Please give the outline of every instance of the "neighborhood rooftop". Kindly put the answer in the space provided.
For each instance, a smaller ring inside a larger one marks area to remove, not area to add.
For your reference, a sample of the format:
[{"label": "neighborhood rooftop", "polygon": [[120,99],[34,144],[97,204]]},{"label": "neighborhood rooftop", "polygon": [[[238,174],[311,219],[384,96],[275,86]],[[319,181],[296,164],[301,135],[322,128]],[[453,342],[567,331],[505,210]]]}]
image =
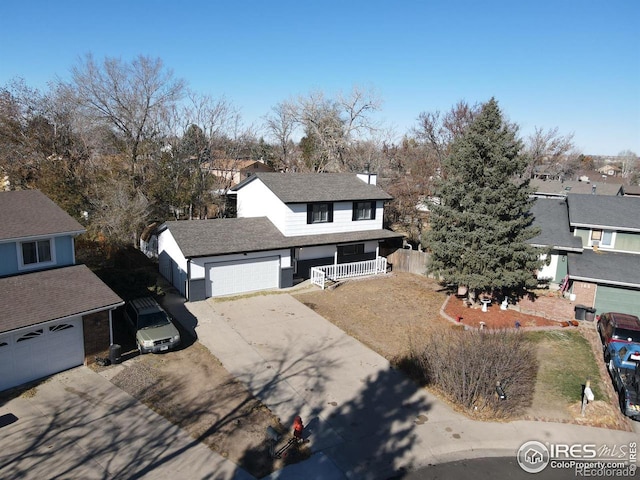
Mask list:
[{"label": "neighborhood rooftop", "polygon": [[294,174],[258,172],[248,178],[232,189],[234,191],[259,178],[283,203],[335,202],[340,201],[373,200],[392,200],[391,196],[375,185],[369,184],[358,178],[355,174],[343,173],[298,173]]},{"label": "neighborhood rooftop", "polygon": [[634,232],[640,232],[640,198],[625,196],[601,196],[581,194],[568,194],[569,218],[571,226],[593,227],[601,229],[623,230]]},{"label": "neighborhood rooftop", "polygon": [[86,314],[98,309],[114,308],[122,304],[122,300],[93,273],[84,264],[61,268],[57,268],[8,277],[0,279],[0,303],[3,307],[3,313],[0,323],[0,333],[53,320]]},{"label": "neighborhood rooftop", "polygon": [[83,233],[85,228],[61,209],[51,200],[38,190],[24,190],[16,191],[0,192],[0,241],[22,238],[71,233]]}]

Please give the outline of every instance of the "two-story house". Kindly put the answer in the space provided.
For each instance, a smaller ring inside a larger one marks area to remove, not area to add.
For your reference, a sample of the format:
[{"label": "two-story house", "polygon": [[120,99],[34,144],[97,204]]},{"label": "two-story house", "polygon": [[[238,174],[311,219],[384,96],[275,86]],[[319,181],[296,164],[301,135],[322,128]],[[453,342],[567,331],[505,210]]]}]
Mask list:
[{"label": "two-story house", "polygon": [[76,265],[74,239],[85,231],[84,227],[38,190],[0,192],[0,312],[0,391],[92,361],[95,355],[106,351],[112,343],[111,312],[124,302],[84,265]]},{"label": "two-story house", "polygon": [[569,277],[572,281],[572,291],[582,299],[581,303],[596,308],[597,313],[609,311],[618,311],[640,315],[640,198],[627,196],[607,196],[570,194],[567,198],[570,230],[574,236],[580,239],[584,249],[582,253],[568,253]]},{"label": "two-story house", "polygon": [[595,309],[598,314],[610,311],[615,311],[640,315],[640,197],[579,194],[569,194],[564,198],[537,198],[531,209],[535,224],[541,228],[541,233],[529,242],[535,245],[546,248],[549,262],[538,273],[538,278],[562,286],[566,293],[573,294],[576,302]]},{"label": "two-story house", "polygon": [[292,287],[295,278],[309,278],[312,267],[328,265],[349,264],[377,259],[384,245],[401,242],[402,235],[383,229],[383,204],[392,198],[377,186],[373,174],[341,174],[255,173],[232,189],[237,197],[237,218],[167,222],[159,228],[158,247],[160,272],[189,300],[268,289]]}]

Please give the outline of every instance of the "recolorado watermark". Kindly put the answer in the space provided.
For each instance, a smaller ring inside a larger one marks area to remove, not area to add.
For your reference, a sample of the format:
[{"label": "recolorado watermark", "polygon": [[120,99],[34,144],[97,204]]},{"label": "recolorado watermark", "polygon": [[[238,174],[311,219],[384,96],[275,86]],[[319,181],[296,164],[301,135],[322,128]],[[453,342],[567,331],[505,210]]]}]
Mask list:
[{"label": "recolorado watermark", "polygon": [[609,477],[634,477],[637,469],[637,442],[611,445],[580,444],[544,443],[537,441],[528,441],[519,448],[517,455],[518,464],[527,473],[539,473],[546,468],[563,469],[573,471],[576,477],[604,478]]}]

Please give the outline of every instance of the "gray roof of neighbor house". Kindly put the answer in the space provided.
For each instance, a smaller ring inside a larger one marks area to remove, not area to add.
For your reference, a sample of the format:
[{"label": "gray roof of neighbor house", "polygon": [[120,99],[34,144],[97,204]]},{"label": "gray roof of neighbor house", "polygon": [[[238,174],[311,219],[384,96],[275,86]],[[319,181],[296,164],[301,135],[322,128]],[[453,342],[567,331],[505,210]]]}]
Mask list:
[{"label": "gray roof of neighbor house", "polygon": [[160,231],[169,230],[186,258],[212,256],[289,248],[373,240],[383,240],[403,237],[402,235],[386,230],[372,230],[342,233],[285,237],[265,216],[254,218],[227,218],[206,220],[178,221],[168,221],[160,227]]},{"label": "gray roof of neighbor house", "polygon": [[0,192],[0,241],[47,235],[68,234],[77,234],[85,232],[85,228],[39,190],[22,190]]},{"label": "gray roof of neighbor house", "polygon": [[570,194],[567,198],[569,209],[569,222],[572,227],[595,227],[601,229],[640,232],[640,198],[629,196],[608,196],[590,195]]},{"label": "gray roof of neighbor house", "polygon": [[376,185],[367,184],[355,174],[343,173],[272,173],[258,172],[231,189],[237,191],[250,182],[260,179],[283,203],[333,202],[342,201],[371,200],[389,200],[393,198]]},{"label": "gray roof of neighbor house", "polygon": [[540,195],[555,196],[564,196],[575,193],[580,194],[592,194],[595,185],[595,194],[611,196],[619,195],[623,185],[614,183],[598,182],[584,182],[569,180],[561,181],[553,180],[531,179],[530,184],[536,194]]},{"label": "gray roof of neighbor house", "polygon": [[570,251],[583,251],[582,242],[581,238],[573,236],[569,227],[569,219],[566,200],[555,198],[550,199],[544,198],[535,199],[531,209],[534,219],[533,225],[541,228],[541,232],[535,237],[527,242],[533,245],[551,247],[559,250]]},{"label": "gray roof of neighbor house", "polygon": [[595,252],[589,249],[585,249],[582,254],[576,253],[569,253],[568,273],[571,279],[612,285],[634,287],[640,287],[640,255],[599,251]]},{"label": "gray roof of neighbor house", "polygon": [[0,319],[0,333],[44,322],[118,307],[125,302],[84,265],[77,265],[6,277],[0,279],[0,304],[2,308]]}]

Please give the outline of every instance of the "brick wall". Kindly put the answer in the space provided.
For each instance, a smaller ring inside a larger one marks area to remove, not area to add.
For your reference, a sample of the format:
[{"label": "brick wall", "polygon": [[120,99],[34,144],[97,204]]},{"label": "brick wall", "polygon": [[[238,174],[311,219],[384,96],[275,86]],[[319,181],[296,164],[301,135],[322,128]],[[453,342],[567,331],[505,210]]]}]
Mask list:
[{"label": "brick wall", "polygon": [[109,320],[109,311],[105,311],[83,316],[84,341],[85,357],[84,364],[88,365],[95,362],[95,356],[108,357],[110,341]]},{"label": "brick wall", "polygon": [[574,281],[573,283],[571,292],[576,295],[575,303],[584,305],[590,307],[594,307],[597,285],[592,283],[579,281]]}]

